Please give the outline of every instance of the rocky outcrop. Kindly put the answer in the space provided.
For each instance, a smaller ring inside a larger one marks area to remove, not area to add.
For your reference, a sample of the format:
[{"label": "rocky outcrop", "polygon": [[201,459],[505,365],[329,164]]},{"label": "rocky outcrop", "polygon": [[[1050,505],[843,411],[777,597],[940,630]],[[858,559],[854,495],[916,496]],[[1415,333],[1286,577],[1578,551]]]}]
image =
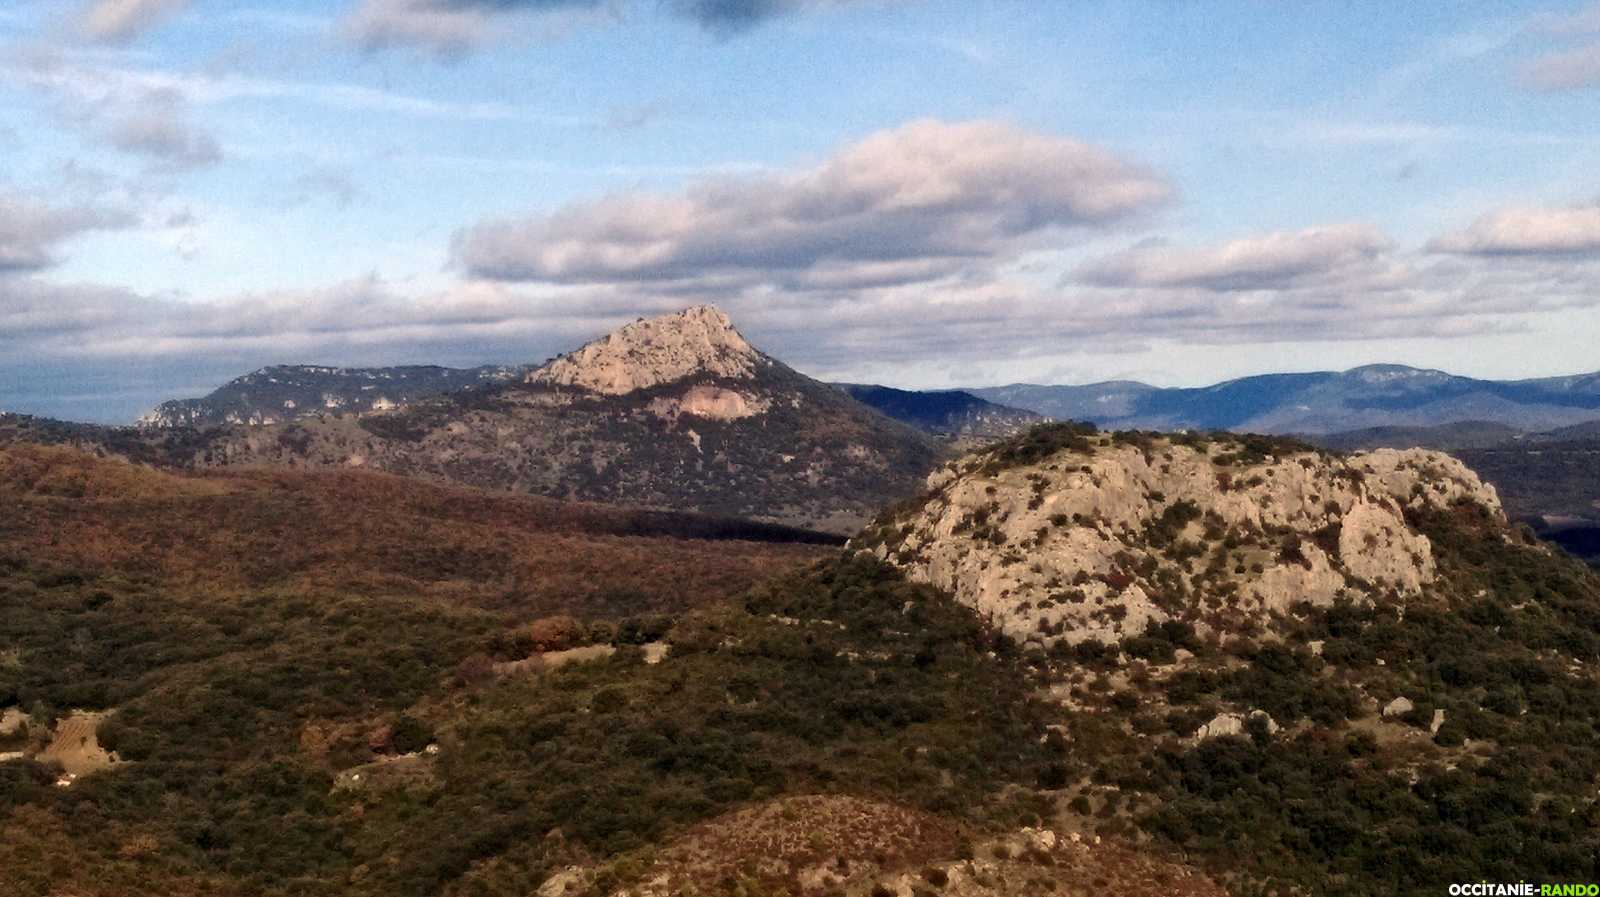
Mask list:
[{"label": "rocky outcrop", "polygon": [[1114,641],[1143,632],[1149,624],[1178,619],[1217,632],[1286,612],[1302,600],[1324,606],[1344,595],[1355,599],[1417,593],[1436,578],[1430,543],[1406,523],[1404,509],[1477,502],[1501,516],[1498,496],[1461,464],[1441,453],[1418,450],[1337,457],[1291,442],[1255,438],[1092,434],[1061,426],[966,457],[932,474],[924,499],[913,508],[882,518],[857,541],[905,569],[911,578],[948,589],[1017,639],[1046,646],[1057,641]]},{"label": "rocky outcrop", "polygon": [[1403,695],[1393,699],[1384,706],[1381,711],[1381,716],[1385,719],[1399,717],[1411,712],[1414,708],[1414,703]]},{"label": "rocky outcrop", "polygon": [[1197,730],[1194,737],[1198,740],[1232,736],[1247,735],[1251,721],[1262,720],[1261,724],[1268,735],[1272,735],[1280,731],[1280,727],[1266,711],[1254,710],[1247,714],[1235,713],[1223,713],[1216,716]]},{"label": "rocky outcrop", "polygon": [[730,379],[752,379],[765,359],[734,329],[728,316],[713,306],[701,305],[670,315],[638,320],[553,361],[528,375],[528,382],[578,387],[609,395],[620,395],[701,374]]},{"label": "rocky outcrop", "polygon": [[684,416],[723,421],[737,420],[762,414],[771,407],[771,400],[761,396],[709,385],[688,387],[680,396],[654,398],[648,406],[651,413],[665,420],[675,421]]}]

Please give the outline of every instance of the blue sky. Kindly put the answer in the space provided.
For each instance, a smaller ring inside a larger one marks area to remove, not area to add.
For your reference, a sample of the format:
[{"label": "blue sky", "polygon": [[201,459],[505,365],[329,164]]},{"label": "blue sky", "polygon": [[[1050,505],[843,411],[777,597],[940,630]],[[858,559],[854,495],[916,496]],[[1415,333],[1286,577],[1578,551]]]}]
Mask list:
[{"label": "blue sky", "polygon": [[1191,385],[1253,373],[1401,362],[1496,378],[1546,376],[1600,368],[1600,4],[940,3],[911,0],[352,0],[330,3],[203,0],[20,0],[0,16],[0,407],[81,419],[126,420],[165,397],[194,394],[264,363],[536,362],[632,317],[710,300],[725,308],[753,341],[812,375],[917,386],[1136,379]]}]

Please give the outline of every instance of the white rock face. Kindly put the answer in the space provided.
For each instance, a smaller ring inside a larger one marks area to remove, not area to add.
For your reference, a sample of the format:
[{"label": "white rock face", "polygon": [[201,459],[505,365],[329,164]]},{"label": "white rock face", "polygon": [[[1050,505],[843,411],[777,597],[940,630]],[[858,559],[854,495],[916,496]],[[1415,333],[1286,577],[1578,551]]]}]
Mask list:
[{"label": "white rock face", "polygon": [[1325,606],[1344,594],[1354,600],[1416,593],[1436,578],[1430,541],[1405,523],[1402,506],[1445,508],[1460,498],[1481,503],[1500,516],[1498,495],[1455,459],[1432,451],[1377,452],[1344,458],[1298,451],[1244,465],[1234,444],[1219,442],[1195,446],[1160,437],[1141,447],[1101,435],[1092,437],[1089,450],[1064,449],[1033,464],[1004,468],[983,452],[968,456],[930,475],[927,501],[865,535],[865,543],[916,579],[947,589],[1022,642],[1116,641],[1143,632],[1149,623],[1179,618],[1203,631],[1224,631],[1245,620],[1261,621],[1305,601]]},{"label": "white rock face", "polygon": [[8,708],[0,713],[0,736],[9,736],[24,730],[30,717],[18,708]]},{"label": "white rock face", "polygon": [[698,385],[689,388],[679,397],[653,399],[648,407],[650,412],[663,419],[675,421],[683,416],[725,421],[752,417],[763,413],[771,407],[771,401],[765,398],[715,386]]},{"label": "white rock face", "polygon": [[1259,718],[1264,719],[1267,733],[1271,735],[1280,731],[1280,726],[1263,710],[1253,710],[1248,715],[1236,713],[1221,713],[1197,730],[1194,737],[1199,740],[1227,736],[1240,736],[1246,734],[1248,721]]},{"label": "white rock face", "polygon": [[1410,712],[1414,709],[1414,703],[1406,697],[1401,696],[1393,699],[1382,708],[1381,715],[1384,718],[1398,717]]},{"label": "white rock face", "polygon": [[670,382],[701,372],[724,378],[752,379],[763,357],[734,329],[726,314],[706,304],[664,316],[636,321],[553,361],[528,375],[528,382],[580,387],[604,394],[619,395]]},{"label": "white rock face", "polygon": [[537,897],[566,897],[586,891],[591,877],[587,870],[577,866],[569,866],[545,880],[536,891]]},{"label": "white rock face", "polygon": [[1408,507],[1445,507],[1462,498],[1481,503],[1498,512],[1501,506],[1497,493],[1492,485],[1484,483],[1461,461],[1441,452],[1414,448],[1405,450],[1381,449],[1352,456],[1351,463],[1381,484],[1385,493]]}]

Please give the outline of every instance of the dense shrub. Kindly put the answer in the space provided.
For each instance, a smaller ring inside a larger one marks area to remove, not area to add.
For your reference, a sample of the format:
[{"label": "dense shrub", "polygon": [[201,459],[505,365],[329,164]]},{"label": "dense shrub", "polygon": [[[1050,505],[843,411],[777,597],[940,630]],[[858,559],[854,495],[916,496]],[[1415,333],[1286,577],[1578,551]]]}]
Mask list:
[{"label": "dense shrub", "polygon": [[[573,849],[602,858],[652,843],[735,804],[797,791],[871,794],[982,823],[1020,819],[1005,783],[1062,785],[1078,776],[1059,739],[1043,739],[1045,714],[1018,659],[993,660],[994,637],[970,610],[861,555],[780,579],[751,593],[742,607],[715,606],[671,622],[658,616],[626,619],[610,633],[625,646],[609,659],[571,665],[540,675],[464,682],[455,672],[511,630],[489,613],[357,598],[326,605],[271,595],[213,606],[118,588],[110,601],[86,601],[96,580],[19,595],[15,579],[0,584],[0,626],[46,664],[23,664],[17,688],[26,699],[61,705],[85,683],[97,683],[118,710],[101,732],[131,762],[59,790],[36,764],[0,764],[0,810],[23,805],[58,815],[72,837],[115,852],[118,832],[151,833],[161,864],[186,875],[223,877],[256,894],[433,895],[456,888],[469,873],[476,894],[526,894]],[[367,732],[385,722],[383,750],[406,754],[439,742],[431,778],[411,788],[333,791],[336,770],[374,759]],[[650,666],[630,644],[665,637],[673,646],[669,660]],[[574,621],[553,628],[564,637],[595,628]],[[0,844],[0,863],[15,861]]]},{"label": "dense shrub", "polygon": [[1099,432],[1093,424],[1078,422],[1053,422],[1036,426],[1024,433],[998,443],[989,450],[984,471],[991,474],[1007,469],[1031,465],[1062,451],[1069,451],[1087,454],[1093,451],[1092,437]]}]

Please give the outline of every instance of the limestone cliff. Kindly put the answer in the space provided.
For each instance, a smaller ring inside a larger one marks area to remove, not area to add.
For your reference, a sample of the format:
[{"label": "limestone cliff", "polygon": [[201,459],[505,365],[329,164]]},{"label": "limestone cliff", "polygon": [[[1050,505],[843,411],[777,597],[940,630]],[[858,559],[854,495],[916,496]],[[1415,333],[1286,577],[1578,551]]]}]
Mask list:
[{"label": "limestone cliff", "polygon": [[672,382],[697,374],[732,379],[750,379],[768,362],[738,333],[725,313],[712,306],[701,305],[668,315],[636,321],[555,360],[528,375],[528,382],[582,387],[602,394],[619,395]]},{"label": "limestone cliff", "polygon": [[1097,433],[1059,424],[958,460],[931,474],[923,500],[884,516],[858,541],[906,570],[911,578],[946,588],[1022,642],[1116,641],[1168,620],[1182,620],[1202,631],[1228,631],[1287,612],[1300,601],[1325,606],[1342,596],[1357,599],[1417,593],[1437,575],[1430,542],[1406,523],[1406,508],[1447,507],[1458,501],[1476,502],[1503,519],[1496,492],[1457,460],[1437,452],[1384,450],[1341,457],[1289,442],[1249,437]]}]

